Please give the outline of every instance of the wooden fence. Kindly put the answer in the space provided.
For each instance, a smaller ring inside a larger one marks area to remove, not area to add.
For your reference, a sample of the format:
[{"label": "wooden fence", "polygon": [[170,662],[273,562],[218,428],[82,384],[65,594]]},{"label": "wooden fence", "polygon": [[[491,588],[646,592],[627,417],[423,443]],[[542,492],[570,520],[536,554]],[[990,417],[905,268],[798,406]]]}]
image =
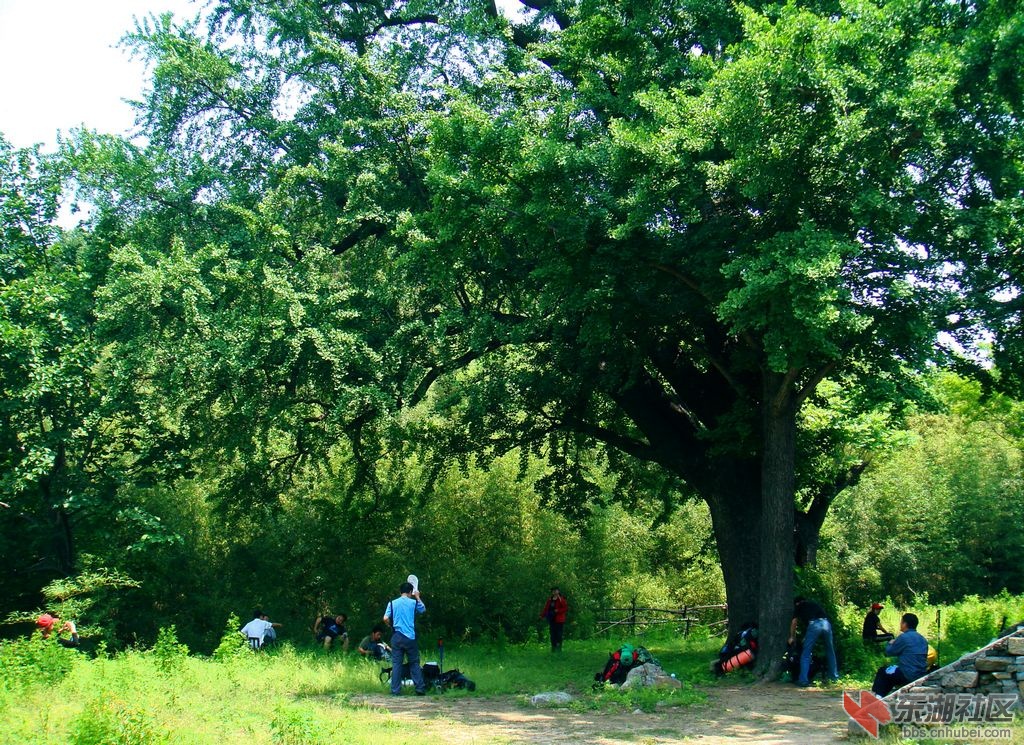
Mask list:
[{"label": "wooden fence", "polygon": [[671,624],[678,626],[680,633],[687,637],[692,629],[700,626],[708,628],[711,634],[726,634],[728,627],[727,605],[685,605],[678,608],[655,608],[638,606],[635,597],[628,608],[607,608],[604,613],[605,617],[597,621],[598,633],[609,632],[613,629],[628,630],[631,636],[636,634],[638,626],[644,630],[650,627]]}]

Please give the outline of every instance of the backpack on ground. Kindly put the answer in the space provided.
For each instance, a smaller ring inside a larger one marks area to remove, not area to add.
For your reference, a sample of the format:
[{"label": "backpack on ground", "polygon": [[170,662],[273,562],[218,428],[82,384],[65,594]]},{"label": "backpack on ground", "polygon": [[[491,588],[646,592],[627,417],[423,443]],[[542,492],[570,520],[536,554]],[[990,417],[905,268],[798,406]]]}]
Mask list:
[{"label": "backpack on ground", "polygon": [[640,664],[640,649],[644,652],[648,658],[653,659],[644,647],[635,648],[628,644],[625,644],[611,654],[603,670],[593,677],[598,684],[608,683],[617,684],[624,682],[630,670],[636,665]]},{"label": "backpack on ground", "polygon": [[454,668],[443,672],[438,675],[433,684],[441,693],[450,688],[463,688],[468,691],[475,691],[477,685],[457,669]]},{"label": "backpack on ground", "polygon": [[661,667],[660,663],[649,650],[642,646],[637,646],[635,650],[637,654],[636,661],[636,665],[652,664]]},{"label": "backpack on ground", "polygon": [[[788,673],[791,682],[795,683],[799,680],[802,643],[798,640],[789,646],[783,656],[783,670]],[[824,658],[819,655],[812,655],[808,672],[808,682],[812,681],[820,674],[824,677],[826,666]]]},{"label": "backpack on ground", "polygon": [[713,665],[714,672],[719,676],[742,667],[750,667],[755,663],[758,646],[758,627],[756,623],[748,622],[720,649],[719,658]]}]

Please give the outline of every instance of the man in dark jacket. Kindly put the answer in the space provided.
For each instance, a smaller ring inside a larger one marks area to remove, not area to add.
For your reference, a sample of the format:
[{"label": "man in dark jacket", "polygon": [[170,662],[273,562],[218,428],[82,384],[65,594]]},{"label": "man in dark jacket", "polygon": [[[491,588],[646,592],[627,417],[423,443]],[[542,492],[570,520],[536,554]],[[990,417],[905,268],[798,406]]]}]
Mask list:
[{"label": "man in dark jacket", "polygon": [[788,642],[791,646],[794,642],[798,625],[802,625],[805,628],[800,661],[800,672],[796,685],[806,687],[810,685],[808,676],[814,647],[818,640],[825,642],[827,667],[830,680],[834,683],[839,678],[833,640],[832,628],[826,613],[822,607],[812,601],[797,596],[794,600],[794,614],[792,618]]},{"label": "man in dark jacket", "polygon": [[862,637],[865,642],[887,642],[893,639],[893,634],[889,633],[882,625],[879,616],[879,611],[885,607],[877,602],[872,604],[864,619],[862,631]]}]

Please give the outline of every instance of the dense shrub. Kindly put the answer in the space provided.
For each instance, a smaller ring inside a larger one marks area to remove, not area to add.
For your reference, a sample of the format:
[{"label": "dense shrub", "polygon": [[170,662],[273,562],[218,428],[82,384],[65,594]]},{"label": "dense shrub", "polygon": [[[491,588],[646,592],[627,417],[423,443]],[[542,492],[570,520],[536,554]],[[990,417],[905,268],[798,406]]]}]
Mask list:
[{"label": "dense shrub", "polygon": [[82,658],[76,650],[61,647],[54,638],[44,639],[37,633],[25,639],[0,641],[0,685],[6,688],[14,689],[36,685],[47,686],[56,684],[72,671]]},{"label": "dense shrub", "polygon": [[147,712],[135,705],[129,704],[117,698],[104,697],[91,700],[84,709],[71,723],[70,745],[159,745],[170,741],[168,733],[159,726]]}]

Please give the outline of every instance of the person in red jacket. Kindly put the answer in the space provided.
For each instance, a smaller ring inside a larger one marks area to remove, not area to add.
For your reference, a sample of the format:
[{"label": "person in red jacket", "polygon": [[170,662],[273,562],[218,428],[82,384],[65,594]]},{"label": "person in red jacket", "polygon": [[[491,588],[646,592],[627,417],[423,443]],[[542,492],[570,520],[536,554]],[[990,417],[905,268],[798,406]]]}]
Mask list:
[{"label": "person in red jacket", "polygon": [[563,633],[568,607],[567,601],[560,591],[558,587],[553,587],[542,612],[540,617],[545,619],[549,622],[550,632],[550,640],[552,652],[561,651],[562,647]]},{"label": "person in red jacket", "polygon": [[45,611],[36,619],[36,625],[41,631],[42,638],[48,639],[54,628],[58,624],[60,620],[58,616],[47,611]]}]

